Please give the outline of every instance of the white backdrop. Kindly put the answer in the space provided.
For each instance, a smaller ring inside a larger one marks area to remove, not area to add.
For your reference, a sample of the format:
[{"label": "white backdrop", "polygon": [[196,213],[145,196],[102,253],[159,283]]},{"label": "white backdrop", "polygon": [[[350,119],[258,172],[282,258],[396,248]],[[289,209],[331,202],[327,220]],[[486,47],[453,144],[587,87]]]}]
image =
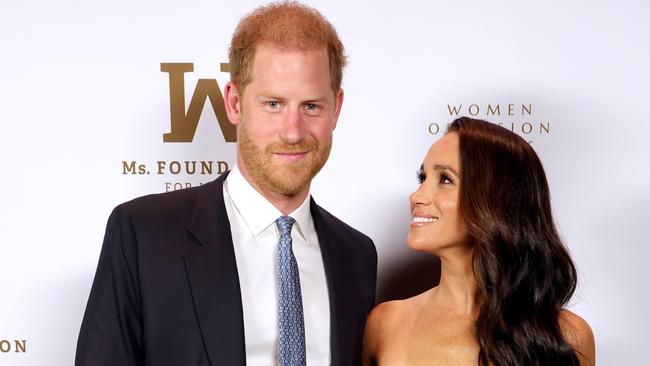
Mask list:
[{"label": "white backdrop", "polygon": [[[451,117],[449,107],[506,125],[530,140],[545,164],[550,181],[556,220],[579,269],[580,285],[570,307],[589,321],[595,333],[599,365],[649,365],[647,334],[650,304],[648,226],[650,222],[650,156],[648,107],[650,78],[650,5],[643,1],[546,1],[533,4],[514,1],[399,2],[310,0],[337,28],[350,58],[344,79],[345,99],[330,160],[313,185],[313,195],[321,205],[375,239],[380,257],[379,292],[383,299],[411,291],[412,266],[434,273],[428,261],[408,251],[404,243],[409,219],[407,197],[416,187],[415,172],[429,145],[440,137]],[[37,0],[0,5],[0,172],[0,341],[7,340],[12,350],[0,353],[0,366],[73,365],[76,340],[101,245],[106,220],[113,206],[142,194],[165,191],[167,183],[197,184],[213,179],[215,175],[158,173],[156,162],[191,161],[234,162],[234,145],[225,143],[209,102],[204,109],[193,143],[163,143],[162,135],[170,131],[169,75],[160,71],[160,63],[194,63],[194,71],[184,75],[187,105],[199,78],[215,79],[222,88],[229,76],[219,70],[219,64],[227,61],[227,45],[237,21],[260,2],[187,1],[97,2]],[[144,164],[151,174],[123,174],[123,161]],[[27,352],[17,352],[13,340],[26,340]],[[389,284],[402,277],[403,290]],[[488,106],[494,111],[499,104],[501,115],[488,115]]]}]

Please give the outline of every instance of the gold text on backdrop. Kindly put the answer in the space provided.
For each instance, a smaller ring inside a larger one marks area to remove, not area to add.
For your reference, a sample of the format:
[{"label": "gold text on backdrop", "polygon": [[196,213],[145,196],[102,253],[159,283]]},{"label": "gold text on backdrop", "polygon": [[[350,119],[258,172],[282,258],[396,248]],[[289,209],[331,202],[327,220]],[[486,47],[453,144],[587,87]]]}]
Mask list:
[{"label": "gold text on backdrop", "polygon": [[[533,103],[483,103],[485,104],[473,103],[466,104],[460,103],[446,105],[446,111],[452,120],[460,116],[470,116],[485,119],[510,130],[525,138],[530,143],[534,142],[530,139],[535,135],[549,135],[551,132],[551,123],[544,120],[538,120],[533,114]],[[442,123],[436,122],[428,122],[427,129],[428,133],[432,135],[437,135],[446,131],[450,121]]]},{"label": "gold text on backdrop", "polygon": [[[220,175],[229,169],[228,163],[224,161],[164,161],[156,161],[155,165],[157,168],[156,174],[161,175],[168,173],[175,175],[182,174],[193,175],[197,174],[202,175],[210,175],[215,174]],[[137,161],[122,161],[122,174],[141,175],[149,175],[150,171],[147,167],[147,163],[141,163]]]},{"label": "gold text on backdrop", "polygon": [[[169,74],[170,106],[171,132],[163,134],[163,142],[192,142],[194,137],[205,102],[209,99],[226,142],[236,142],[236,129],[234,125],[230,124],[226,115],[223,96],[216,79],[199,79],[186,112],[185,105],[185,86],[184,77],[185,73],[193,71],[193,63],[160,63],[161,71]],[[229,65],[221,63],[221,72],[229,72]]]},{"label": "gold text on backdrop", "polygon": [[[519,115],[523,116],[532,114],[532,104],[520,104],[521,109],[515,109],[517,105],[510,103],[501,108],[501,104],[488,104],[483,108],[486,116],[501,116],[503,111],[503,115],[513,116],[515,115]],[[462,110],[464,104],[457,105],[453,105],[448,104],[447,106],[450,116],[459,116],[459,114]],[[481,112],[481,107],[477,104],[470,104],[467,108],[467,113],[471,116],[478,116]],[[516,112],[520,110],[520,114]]]},{"label": "gold text on backdrop", "polygon": [[13,352],[18,353],[26,353],[26,340],[15,340],[11,341],[2,339],[4,340],[0,340],[0,352],[5,353]]}]

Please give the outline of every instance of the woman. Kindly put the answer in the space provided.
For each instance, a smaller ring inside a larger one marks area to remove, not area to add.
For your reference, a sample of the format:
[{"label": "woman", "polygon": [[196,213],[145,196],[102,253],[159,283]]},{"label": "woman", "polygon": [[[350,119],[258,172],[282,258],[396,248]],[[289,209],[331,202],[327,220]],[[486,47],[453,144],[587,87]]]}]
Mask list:
[{"label": "woman", "polygon": [[446,135],[430,147],[418,174],[420,186],[410,197],[412,217],[407,242],[411,248],[438,256],[441,261],[441,274],[438,286],[412,298],[379,304],[368,317],[364,342],[363,365],[478,365],[482,366],[595,365],[594,336],[585,320],[563,308],[573,293],[576,285],[576,270],[554,226],[547,182],[541,163],[531,146],[519,136],[499,126],[480,120],[460,117],[451,124]]}]

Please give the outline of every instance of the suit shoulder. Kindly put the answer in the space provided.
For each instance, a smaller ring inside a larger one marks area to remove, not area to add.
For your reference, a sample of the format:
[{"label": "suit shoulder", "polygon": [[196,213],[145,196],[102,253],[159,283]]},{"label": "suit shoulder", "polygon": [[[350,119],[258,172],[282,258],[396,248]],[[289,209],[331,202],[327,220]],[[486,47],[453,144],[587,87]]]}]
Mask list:
[{"label": "suit shoulder", "polygon": [[144,213],[148,211],[158,212],[176,209],[189,204],[193,204],[193,200],[195,197],[195,188],[189,188],[170,192],[150,194],[132,199],[117,206],[115,210],[136,213]]},{"label": "suit shoulder", "polygon": [[135,198],[131,200],[118,205],[115,210],[127,212],[135,216],[153,214],[158,215],[173,214],[178,215],[182,211],[193,208],[198,194],[203,191],[216,189],[214,181],[203,185],[174,191],[168,192],[151,194]]},{"label": "suit shoulder", "polygon": [[347,240],[359,243],[365,246],[375,252],[376,250],[373,241],[366,235],[339,219],[317,204],[314,204],[315,209],[323,221],[327,223],[332,229]]}]

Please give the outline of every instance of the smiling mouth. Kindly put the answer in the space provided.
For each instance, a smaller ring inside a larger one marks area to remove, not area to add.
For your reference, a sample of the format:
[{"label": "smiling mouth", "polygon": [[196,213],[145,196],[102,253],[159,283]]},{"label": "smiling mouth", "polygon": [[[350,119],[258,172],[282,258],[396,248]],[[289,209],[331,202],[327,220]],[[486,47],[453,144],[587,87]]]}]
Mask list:
[{"label": "smiling mouth", "polygon": [[411,221],[410,226],[415,227],[417,227],[425,225],[431,223],[436,222],[440,219],[438,217],[428,216],[413,216]]}]

